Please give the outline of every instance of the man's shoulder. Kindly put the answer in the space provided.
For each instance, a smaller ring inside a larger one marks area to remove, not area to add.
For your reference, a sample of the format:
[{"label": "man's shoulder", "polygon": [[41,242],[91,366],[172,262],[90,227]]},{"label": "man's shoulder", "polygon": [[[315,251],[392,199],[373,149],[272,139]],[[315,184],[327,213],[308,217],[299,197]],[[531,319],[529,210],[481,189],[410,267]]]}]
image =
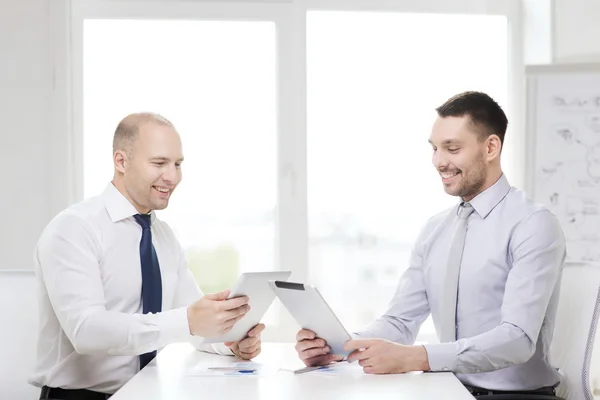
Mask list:
[{"label": "man's shoulder", "polygon": [[86,229],[88,227],[92,226],[99,216],[106,216],[106,210],[103,202],[100,196],[95,196],[73,204],[58,213],[49,223],[44,231],[45,235],[62,231],[68,232],[80,228]]},{"label": "man's shoulder", "polygon": [[175,233],[171,226],[164,220],[159,218],[155,213],[155,218],[152,223],[152,230],[154,236],[161,236],[167,240],[178,241]]},{"label": "man's shoulder", "polygon": [[161,218],[154,212],[155,214],[154,220],[152,222],[152,228],[167,230],[171,232],[173,231],[170,225],[166,221]]},{"label": "man's shoulder", "polygon": [[454,205],[443,210],[429,217],[426,222],[424,226],[425,230],[434,228],[438,226],[450,217],[454,213],[456,213],[458,205]]},{"label": "man's shoulder", "polygon": [[458,205],[454,205],[454,206],[447,208],[428,218],[423,226],[419,235],[419,240],[421,241],[425,240],[430,237],[436,232],[440,231],[449,219],[456,213]]},{"label": "man's shoulder", "polygon": [[529,196],[522,190],[512,186],[502,205],[502,218],[506,220],[511,219],[516,225],[529,219],[534,215],[538,214],[547,218],[556,219],[554,213],[544,204],[535,200]]}]

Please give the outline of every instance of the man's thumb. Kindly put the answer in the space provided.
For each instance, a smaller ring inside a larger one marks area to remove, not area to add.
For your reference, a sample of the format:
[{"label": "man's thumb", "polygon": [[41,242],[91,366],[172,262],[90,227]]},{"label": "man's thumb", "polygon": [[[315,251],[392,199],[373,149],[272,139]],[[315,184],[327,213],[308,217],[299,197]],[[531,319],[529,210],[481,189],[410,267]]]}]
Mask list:
[{"label": "man's thumb", "polygon": [[217,301],[225,300],[229,296],[230,290],[226,289],[224,290],[216,293],[206,294],[204,297],[210,300]]}]

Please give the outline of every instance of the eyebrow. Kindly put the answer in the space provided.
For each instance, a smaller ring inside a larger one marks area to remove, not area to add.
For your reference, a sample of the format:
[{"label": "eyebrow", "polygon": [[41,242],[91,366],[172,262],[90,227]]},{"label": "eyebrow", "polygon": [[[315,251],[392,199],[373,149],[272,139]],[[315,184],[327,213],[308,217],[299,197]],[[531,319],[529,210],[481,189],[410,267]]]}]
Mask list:
[{"label": "eyebrow", "polygon": [[[447,145],[445,146],[452,145],[457,145],[461,144],[461,141],[456,139],[447,139],[442,142],[441,145]],[[427,141],[432,145],[434,145],[432,141],[430,140]]]},{"label": "eyebrow", "polygon": [[[153,157],[149,160],[152,161],[161,161],[165,162],[170,161],[170,158],[166,157]],[[182,157],[175,162],[183,162],[184,160],[184,158]]]}]

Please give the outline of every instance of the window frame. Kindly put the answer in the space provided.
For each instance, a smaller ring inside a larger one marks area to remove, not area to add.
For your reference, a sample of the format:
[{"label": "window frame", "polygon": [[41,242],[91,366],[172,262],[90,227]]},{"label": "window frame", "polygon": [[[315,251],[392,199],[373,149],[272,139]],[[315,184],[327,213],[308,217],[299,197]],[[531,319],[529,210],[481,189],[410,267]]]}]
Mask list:
[{"label": "window frame", "polygon": [[[83,25],[85,19],[171,19],[211,21],[220,20],[270,21],[276,24],[277,80],[276,88],[277,104],[277,192],[275,268],[293,271],[290,280],[301,281],[308,280],[307,133],[306,20],[308,11],[366,11],[408,13],[432,13],[506,16],[508,23],[508,114],[511,120],[507,141],[510,145],[511,165],[516,173],[510,177],[512,185],[524,187],[526,154],[523,43],[522,9],[520,0],[450,0],[442,2],[437,0],[258,0],[219,1],[117,0],[56,0],[61,4],[53,11],[57,20],[66,22],[65,27],[52,32],[56,42],[55,65],[57,112],[55,128],[67,145],[53,161],[55,171],[65,177],[64,194],[51,199],[52,207],[58,212],[64,206],[83,199]],[[278,325],[266,330],[262,339],[272,341],[294,341],[297,325],[282,306]],[[432,338],[418,337],[426,341]]]}]

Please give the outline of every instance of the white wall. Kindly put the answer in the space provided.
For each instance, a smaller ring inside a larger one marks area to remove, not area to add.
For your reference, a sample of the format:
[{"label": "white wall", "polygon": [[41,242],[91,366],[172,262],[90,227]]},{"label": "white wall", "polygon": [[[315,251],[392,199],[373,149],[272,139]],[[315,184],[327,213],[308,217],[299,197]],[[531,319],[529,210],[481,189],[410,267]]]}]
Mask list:
[{"label": "white wall", "polygon": [[0,399],[35,399],[39,394],[39,389],[26,383],[31,374],[36,352],[35,344],[37,331],[37,302],[35,296],[31,295],[36,287],[32,273],[15,272],[13,273],[3,273],[0,277],[0,304],[2,308],[0,312],[0,363]]},{"label": "white wall", "polygon": [[[52,67],[51,63],[52,51],[49,32],[48,8],[51,0],[0,0],[0,172],[0,208],[2,215],[0,222],[0,269],[16,269],[31,268],[32,251],[40,231],[50,219],[50,207],[47,197],[52,185],[49,153],[51,118]],[[0,397],[15,399],[36,398],[37,391],[25,381],[30,373],[35,350],[33,341],[36,321],[33,273],[0,273],[0,364]]]},{"label": "white wall", "polygon": [[0,107],[1,123],[0,162],[2,174],[0,181],[0,208],[3,212],[0,236],[0,262],[4,269],[19,269],[31,264],[31,256],[33,247],[41,228],[48,222],[49,208],[46,197],[51,185],[48,148],[50,143],[50,96],[52,88],[51,46],[49,37],[48,8],[49,0],[0,0]]},{"label": "white wall", "polygon": [[577,62],[600,61],[600,2],[596,0],[554,0],[554,45],[553,49],[555,62]]},{"label": "white wall", "polygon": [[[30,267],[33,247],[42,229],[57,210],[67,205],[68,194],[64,193],[64,173],[70,165],[67,161],[67,142],[63,132],[52,132],[60,105],[53,104],[53,72],[55,53],[53,37],[55,28],[64,24],[53,16],[50,6],[59,8],[60,0],[0,0],[0,114],[2,125],[0,132],[0,170],[2,174],[0,181],[0,210],[4,211],[0,224],[0,269],[20,269]],[[34,330],[33,274],[0,273],[0,393],[14,399],[34,398],[35,390],[26,384],[34,349],[31,334]],[[560,61],[600,60],[600,2],[593,0],[555,0],[554,18],[554,58]]]}]

